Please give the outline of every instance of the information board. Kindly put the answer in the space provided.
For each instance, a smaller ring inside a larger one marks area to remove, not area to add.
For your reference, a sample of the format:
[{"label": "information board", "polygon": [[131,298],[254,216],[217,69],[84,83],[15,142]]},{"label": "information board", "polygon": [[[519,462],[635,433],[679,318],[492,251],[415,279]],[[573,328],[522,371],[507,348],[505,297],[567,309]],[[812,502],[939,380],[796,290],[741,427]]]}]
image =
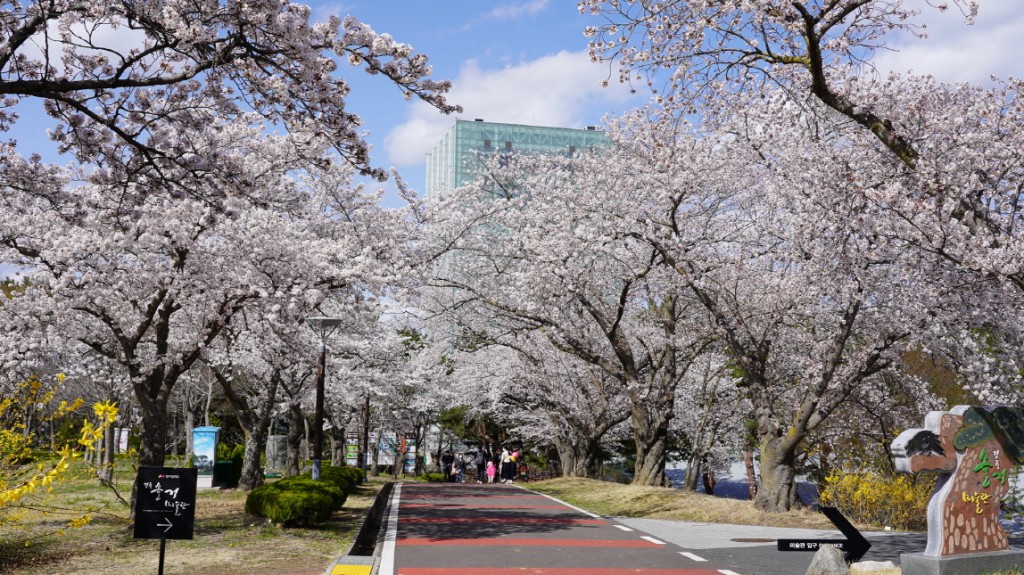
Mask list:
[{"label": "information board", "polygon": [[346,465],[349,467],[360,467],[359,454],[359,436],[355,433],[348,433],[346,436],[345,453]]},{"label": "information board", "polygon": [[403,464],[403,472],[408,475],[413,475],[416,471],[416,466],[417,448],[415,435],[406,435],[403,441],[403,451],[404,455]]},{"label": "information board", "polygon": [[173,468],[142,466],[139,470],[136,480],[136,496],[134,538],[155,539],[193,539],[196,492],[198,473],[196,468]]}]

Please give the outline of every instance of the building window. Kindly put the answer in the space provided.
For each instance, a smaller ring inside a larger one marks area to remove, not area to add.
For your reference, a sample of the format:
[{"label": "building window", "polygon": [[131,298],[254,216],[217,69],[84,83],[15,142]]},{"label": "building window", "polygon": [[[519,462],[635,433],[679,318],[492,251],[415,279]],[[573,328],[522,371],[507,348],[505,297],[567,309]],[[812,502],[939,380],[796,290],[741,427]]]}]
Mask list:
[{"label": "building window", "polygon": [[569,153],[570,155],[574,155],[576,152],[576,146],[572,145],[570,146],[569,147]]},{"label": "building window", "polygon": [[505,141],[505,149],[507,150],[511,150],[512,148],[512,142],[510,141]]},{"label": "building window", "polygon": [[483,142],[483,147],[485,148],[489,148],[493,145],[492,144],[490,139],[484,139]]}]

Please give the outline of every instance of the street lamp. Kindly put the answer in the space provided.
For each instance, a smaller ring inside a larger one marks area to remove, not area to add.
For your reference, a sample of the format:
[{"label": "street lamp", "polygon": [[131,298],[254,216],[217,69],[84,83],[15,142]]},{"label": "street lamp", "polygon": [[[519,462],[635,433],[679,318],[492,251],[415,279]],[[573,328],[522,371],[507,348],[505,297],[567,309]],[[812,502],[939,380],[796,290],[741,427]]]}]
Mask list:
[{"label": "street lamp", "polygon": [[316,378],[316,392],[313,443],[313,459],[312,480],[320,480],[323,442],[324,396],[324,389],[326,362],[326,339],[341,323],[342,319],[327,317],[311,317],[306,319],[307,324],[316,332],[320,340],[320,350],[317,367]]}]

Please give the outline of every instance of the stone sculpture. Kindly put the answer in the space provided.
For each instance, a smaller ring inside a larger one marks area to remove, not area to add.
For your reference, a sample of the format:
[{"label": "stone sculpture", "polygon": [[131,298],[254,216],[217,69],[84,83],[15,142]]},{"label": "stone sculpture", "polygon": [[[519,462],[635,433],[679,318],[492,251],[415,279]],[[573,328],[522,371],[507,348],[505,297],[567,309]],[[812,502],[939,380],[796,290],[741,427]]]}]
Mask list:
[{"label": "stone sculpture", "polygon": [[928,541],[924,556],[947,557],[968,554],[1005,551],[1009,548],[1007,534],[999,522],[1000,502],[1009,490],[1008,470],[1024,461],[1024,408],[1004,406],[977,407],[958,406],[949,412],[931,412],[926,416],[924,429],[908,429],[898,436],[892,446],[897,471],[909,473],[929,471],[941,473],[928,507]]}]

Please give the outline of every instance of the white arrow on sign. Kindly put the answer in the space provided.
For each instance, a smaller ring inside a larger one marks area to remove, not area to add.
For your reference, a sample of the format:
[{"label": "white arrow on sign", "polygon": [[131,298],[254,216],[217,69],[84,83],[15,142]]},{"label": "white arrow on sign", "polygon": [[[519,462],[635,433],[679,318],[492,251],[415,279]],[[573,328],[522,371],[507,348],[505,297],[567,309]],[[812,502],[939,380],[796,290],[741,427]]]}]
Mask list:
[{"label": "white arrow on sign", "polygon": [[158,523],[157,526],[160,527],[165,527],[164,531],[166,532],[170,530],[173,526],[173,525],[169,519],[170,518],[165,518],[166,524],[164,523]]}]

